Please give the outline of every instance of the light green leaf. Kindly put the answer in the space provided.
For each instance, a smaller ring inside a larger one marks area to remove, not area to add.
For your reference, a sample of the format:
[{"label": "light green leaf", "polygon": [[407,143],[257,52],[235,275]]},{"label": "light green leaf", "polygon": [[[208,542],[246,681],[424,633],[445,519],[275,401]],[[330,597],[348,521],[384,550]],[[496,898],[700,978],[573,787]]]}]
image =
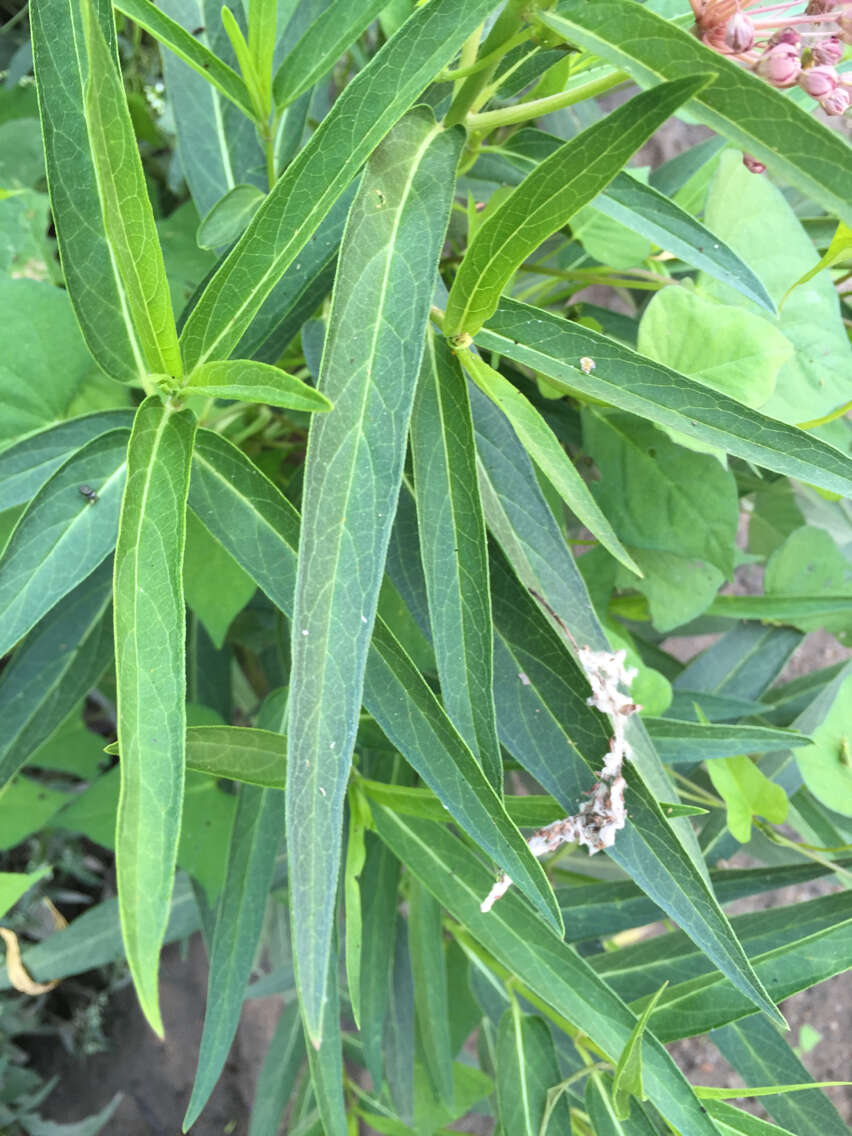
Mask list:
[{"label": "light green leaf", "polygon": [[593,457],[601,475],[594,495],[621,538],[632,546],[707,561],[728,578],[732,574],[734,548],[738,519],[738,499],[735,478],[711,456],[696,454],[681,447],[649,423],[627,415],[587,409],[583,414],[583,437],[585,450]]},{"label": "light green leaf", "polygon": [[186,542],[183,566],[183,582],[187,606],[201,619],[216,648],[222,648],[229,627],[234,618],[245,606],[255,592],[255,584],[224,548],[191,513],[187,518]]},{"label": "light green leaf", "polygon": [[[36,495],[14,529],[0,564],[0,655],[7,651],[66,595],[78,585],[103,561],[115,545],[122,490],[126,473],[127,430],[118,429],[96,437],[61,466]],[[83,484],[97,491],[97,500],[91,503],[78,491]]]},{"label": "light green leaf", "polygon": [[[767,596],[782,597],[786,595],[852,597],[852,566],[838,547],[831,535],[823,528],[806,525],[794,530],[769,558],[764,576],[764,588]],[[807,632],[822,629],[838,632],[852,629],[852,609],[833,618],[820,616],[798,620],[796,624],[800,630]]]},{"label": "light green leaf", "polygon": [[255,186],[247,184],[240,184],[235,186],[216,202],[203,218],[198,228],[197,243],[201,248],[213,250],[229,245],[240,236],[264,199],[265,194]]},{"label": "light green leaf", "polygon": [[253,113],[251,102],[244,80],[208,48],[149,0],[120,0],[114,5],[118,10],[141,27],[188,65],[249,116]]},{"label": "light green leaf", "polygon": [[0,872],[0,917],[4,917],[7,913],[34,884],[52,871],[51,866],[46,864],[40,868],[28,873]]},{"label": "light green leaf", "polygon": [[541,22],[571,44],[588,50],[628,73],[643,87],[656,87],[659,82],[707,72],[715,77],[715,82],[699,91],[688,106],[689,114],[769,166],[774,173],[798,186],[809,197],[846,220],[851,216],[847,189],[852,163],[845,141],[759,77],[701,44],[697,38],[633,0],[601,0],[591,5],[578,0],[563,0],[557,12],[540,12]]},{"label": "light green leaf", "polygon": [[195,369],[181,392],[182,396],[201,396],[269,404],[295,410],[322,412],[330,410],[333,406],[325,396],[303,381],[274,366],[250,360],[236,359],[203,364]]},{"label": "light green leaf", "polygon": [[841,221],[838,225],[827,250],[818,263],[807,271],[789,287],[782,298],[780,306],[784,304],[787,298],[793,290],[805,284],[823,269],[831,267],[839,261],[848,260],[852,252],[852,229]]},{"label": "light green leaf", "polygon": [[[365,674],[364,703],[389,740],[432,788],[453,817],[512,878],[552,927],[559,927],[553,896],[543,870],[506,814],[500,800],[418,670],[379,617],[375,627]],[[237,448],[218,435],[203,430],[198,433],[190,492],[190,507],[278,607],[288,616],[292,610],[300,515],[274,485],[265,478]]]},{"label": "light green leaf", "polygon": [[362,933],[363,929],[360,878],[366,859],[366,826],[369,819],[366,807],[360,794],[350,787],[348,795],[349,806],[346,855],[343,881],[345,909],[345,961],[349,1001],[357,1029],[361,1030],[361,1000],[360,989],[362,966]]},{"label": "light green leaf", "polygon": [[842,618],[847,621],[852,611],[852,595],[769,595],[743,596],[726,594],[717,596],[707,609],[707,614],[721,618],[737,620],[748,619],[797,626],[806,620],[817,620],[824,622],[829,619]]},{"label": "light green leaf", "polygon": [[206,1009],[195,1080],[183,1124],[183,1131],[189,1130],[205,1106],[221,1073],[236,1032],[242,1004],[258,945],[277,853],[283,837],[284,819],[284,800],[282,791],[245,785],[240,790],[228,854],[226,878],[219,898],[211,950]]},{"label": "light green leaf", "polygon": [[660,290],[644,310],[639,326],[638,349],[644,355],[700,382],[752,408],[762,407],[772,396],[778,371],[793,353],[793,345],[772,323],[742,308],[723,303],[714,303],[685,288],[669,287]]},{"label": "light green leaf", "polygon": [[813,745],[796,752],[796,761],[805,783],[817,799],[834,811],[846,816],[852,816],[852,675],[843,680],[823,721],[812,730]]},{"label": "light green leaf", "polygon": [[[276,49],[278,10],[278,0],[248,0],[248,45],[255,73],[259,82],[261,97],[261,104],[268,113],[271,108],[271,92],[273,59]],[[286,22],[290,14],[285,4],[282,14]]]},{"label": "light green leaf", "polygon": [[[766,178],[751,176],[733,152],[723,154],[707,196],[705,214],[708,225],[749,261],[780,308],[778,317],[772,317],[719,281],[699,277],[699,286],[708,294],[728,304],[747,309],[779,331],[793,344],[794,353],[778,372],[774,395],[762,408],[768,416],[793,424],[812,420],[849,401],[848,376],[852,368],[852,349],[843,324],[839,298],[829,271],[820,271],[790,295],[783,307],[779,305],[792,276],[810,270],[818,259],[812,241],[782,192]],[[847,172],[852,175],[852,153],[846,144]]]},{"label": "light green leaf", "polygon": [[640,95],[570,141],[536,167],[505,201],[482,223],[468,249],[456,275],[447,305],[444,331],[447,336],[474,335],[496,309],[500,295],[517,267],[547,238],[567,223],[583,206],[591,202],[618,173],[629,158],[680,105],[702,89],[708,80],[701,74],[662,86],[649,94]]},{"label": "light green leaf", "polygon": [[668,983],[666,981],[647,1003],[638,1019],[629,1039],[618,1059],[613,1076],[612,1092],[613,1104],[616,1117],[623,1121],[629,1117],[631,1105],[630,1098],[635,1097],[641,1100],[647,1100],[647,1095],[643,1087],[642,1064],[642,1038],[655,1005]]},{"label": "light green leaf", "polygon": [[319,381],[320,390],[336,404],[334,414],[315,419],[310,431],[304,478],[302,530],[293,614],[287,821],[295,959],[307,1029],[317,1043],[339,862],[343,799],[359,717],[364,669],[404,461],[407,432],[438,261],[448,218],[462,133],[442,131],[426,108],[408,114],[371,157],[348,221],[341,252]]},{"label": "light green leaf", "polygon": [[[655,629],[661,632],[669,632],[699,616],[708,608],[725,579],[723,573],[712,564],[678,555],[674,552],[630,547],[631,553],[644,574],[639,581],[619,566],[615,581],[619,587],[636,589],[646,597],[652,623]],[[620,602],[629,602],[630,597],[625,597],[623,601],[618,597],[612,601],[610,611],[617,611]],[[642,495],[637,493],[638,487],[633,483],[629,494],[634,501]],[[698,488],[696,483],[686,483],[692,493]],[[681,522],[685,514],[679,510]],[[702,526],[696,524],[697,531]]]},{"label": "light green leaf", "polygon": [[55,470],[79,448],[94,438],[112,429],[132,426],[133,411],[114,410],[97,412],[49,426],[11,446],[0,454],[0,512],[30,500],[44,484]]},{"label": "light green leaf", "polygon": [[195,294],[196,290],[215,265],[215,255],[198,247],[196,240],[196,234],[199,217],[193,201],[186,201],[166,217],[157,220],[157,230],[162,249],[174,312],[182,312]]},{"label": "light green leaf", "polygon": [[472,351],[463,351],[462,357],[465,368],[481,390],[497,404],[509,420],[517,436],[529,454],[577,517],[597,538],[611,554],[630,570],[640,574],[640,570],[618,539],[608,519],[598,506],[591,492],[548,424],[520,391]]},{"label": "light green leaf", "polygon": [[280,110],[290,104],[303,92],[311,87],[328,72],[348,46],[357,40],[386,4],[386,0],[333,0],[317,17],[281,62],[274,76],[273,89],[275,105]]},{"label": "light green leaf", "polygon": [[749,758],[741,755],[710,762],[706,770],[714,787],[725,801],[727,812],[727,826],[739,843],[747,843],[751,835],[752,816],[759,815],[773,823],[783,823],[787,816],[788,800],[784,789],[779,785],[773,784]]},{"label": "light green leaf", "polygon": [[115,557],[114,598],[121,784],[116,839],[116,865],[123,934],[128,962],[143,1011],[157,1033],[162,1034],[157,988],[159,955],[167,922],[179,836],[184,780],[185,722],[185,618],[182,579],[186,497],[196,421],[191,412],[174,412],[152,396],[139,407],[128,447],[128,470]]},{"label": "light green leaf", "polygon": [[[30,19],[51,205],[67,287],[84,338],[94,358],[107,374],[126,382],[138,382],[146,369],[140,340],[127,304],[125,290],[106,229],[84,95],[88,74],[81,6],[73,0],[40,0],[34,4]],[[114,66],[115,40],[111,5],[100,5],[101,28],[107,37],[110,66]]]},{"label": "light green leaf", "polygon": [[220,12],[221,22],[232,48],[250,99],[250,114],[257,122],[264,122],[269,114],[268,96],[264,98],[262,81],[256,70],[255,61],[247,43],[241,26],[231,9],[224,4]]},{"label": "light green leaf", "polygon": [[[519,1136],[540,1136],[544,1117],[548,1104],[548,1093],[561,1079],[553,1039],[545,1021],[538,1016],[521,1012],[517,999],[512,999],[510,1007],[504,1011],[498,1026],[496,1056],[496,1082],[500,1122],[504,1131]],[[563,1098],[549,1118],[555,1127],[544,1130],[554,1133],[570,1131],[570,1115],[567,1101]]]},{"label": "light green leaf", "polygon": [[493,695],[493,635],[488,594],[488,568],[485,525],[477,484],[475,441],[465,376],[445,341],[428,332],[410,428],[421,555],[427,592],[431,635],[435,649],[444,705],[451,720],[479,760],[498,793],[502,787],[502,764],[497,736]]},{"label": "light green leaf", "polygon": [[46,826],[51,819],[62,807],[68,799],[68,793],[48,787],[42,780],[37,780],[18,774],[4,786],[0,799],[0,852],[10,849]]},{"label": "light green leaf", "polygon": [[294,1089],[297,1077],[306,1057],[298,1001],[293,999],[282,1011],[259,1074],[251,1111],[249,1136],[266,1136],[280,1127],[281,1121]]},{"label": "light green leaf", "polygon": [[662,760],[670,764],[687,764],[715,758],[734,757],[743,753],[762,753],[785,748],[808,746],[811,738],[793,731],[775,729],[761,726],[706,724],[694,722],[683,722],[667,718],[644,717],[643,722]]},{"label": "light green leaf", "polygon": [[792,486],[786,478],[780,478],[770,483],[762,485],[754,495],[748,530],[748,552],[764,557],[768,556],[784,543],[787,537],[806,522],[796,502]]},{"label": "light green leaf", "polygon": [[[852,495],[852,462],[846,455],[807,433],[770,418],[634,352],[617,341],[555,315],[504,299],[487,327],[477,334],[477,344],[539,371],[566,393],[579,393],[640,416],[661,427],[677,430],[690,438],[720,448],[747,461],[846,496]],[[591,359],[595,366],[587,371],[582,368],[582,359]],[[614,0],[600,0],[606,6]]]},{"label": "light green leaf", "polygon": [[136,332],[141,353],[150,371],[180,376],[182,365],[164,263],[121,77],[112,52],[99,26],[92,0],[84,0],[83,20],[88,61],[88,78],[85,89],[85,106],[94,172],[107,243],[123,287],[123,296]]},{"label": "light green leaf", "polygon": [[[635,1020],[621,1002],[571,947],[552,936],[543,936],[538,929],[541,924],[512,889],[486,915],[480,912],[481,899],[494,879],[442,825],[402,818],[376,805],[372,811],[381,838],[448,910],[494,958],[547,1005],[579,1027],[613,1060],[629,1039]],[[711,1136],[713,1129],[684,1078],[668,1054],[649,1032],[642,1040],[646,1088],[653,1103],[673,1125],[695,1136]]]},{"label": "light green leaf", "polygon": [[80,584],[66,600],[42,619],[23,642],[0,676],[0,717],[4,723],[0,741],[0,786],[6,783],[96,683],[112,657],[112,628],[106,615],[111,599],[112,564],[105,563]]},{"label": "light green leaf", "polygon": [[349,82],[316,132],[279,180],[242,237],[208,285],[186,323],[181,336],[187,366],[229,355],[278,280],[292,263],[369,154],[431,80],[436,71],[448,63],[462,43],[493,6],[493,0],[469,0],[461,11],[456,0],[432,0],[417,10],[401,32],[382,47],[363,70]]},{"label": "light green leaf", "polygon": [[418,1034],[432,1087],[440,1101],[449,1109],[453,1108],[453,1083],[446,959],[444,952],[441,905],[418,879],[411,881],[408,899],[409,904],[408,923],[410,953]]}]

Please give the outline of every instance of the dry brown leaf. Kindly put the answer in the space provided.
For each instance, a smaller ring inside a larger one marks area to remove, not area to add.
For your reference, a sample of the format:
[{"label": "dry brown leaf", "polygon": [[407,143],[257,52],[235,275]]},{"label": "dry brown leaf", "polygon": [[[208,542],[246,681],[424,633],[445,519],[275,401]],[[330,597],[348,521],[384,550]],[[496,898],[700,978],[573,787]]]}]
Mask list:
[{"label": "dry brown leaf", "polygon": [[58,979],[45,983],[36,982],[30,977],[23,965],[17,935],[10,928],[0,927],[0,935],[6,944],[6,966],[10,983],[15,990],[30,995],[36,995],[45,993],[51,990],[58,984]]}]

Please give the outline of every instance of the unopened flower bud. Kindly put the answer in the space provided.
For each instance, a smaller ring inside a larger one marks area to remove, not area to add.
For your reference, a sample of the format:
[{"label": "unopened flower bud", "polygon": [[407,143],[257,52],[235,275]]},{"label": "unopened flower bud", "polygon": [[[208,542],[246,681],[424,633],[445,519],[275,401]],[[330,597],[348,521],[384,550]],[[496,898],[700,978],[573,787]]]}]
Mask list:
[{"label": "unopened flower bud", "polygon": [[786,44],[790,46],[798,48],[801,43],[801,37],[797,31],[792,27],[788,26],[781,29],[773,34],[767,42],[769,48],[782,44]]},{"label": "unopened flower bud", "polygon": [[767,49],[754,65],[754,71],[776,88],[786,88],[795,84],[801,70],[801,63],[798,52],[792,45],[785,43],[779,43]]},{"label": "unopened flower bud", "polygon": [[817,65],[835,65],[841,60],[844,52],[843,44],[837,36],[832,35],[813,45],[811,49],[811,57]]},{"label": "unopened flower bud", "polygon": [[808,68],[801,71],[798,77],[798,84],[807,94],[816,99],[820,99],[828,95],[837,87],[838,79],[835,69],[830,66],[825,65]]},{"label": "unopened flower bud", "polygon": [[761,174],[766,172],[766,165],[745,152],[743,155],[743,164],[748,171],[755,174]]},{"label": "unopened flower bud", "polygon": [[852,5],[847,4],[836,18],[839,27],[841,40],[847,44],[852,43]]},{"label": "unopened flower bud", "polygon": [[837,88],[819,100],[820,104],[825,113],[832,116],[840,116],[844,114],[849,107],[852,100],[848,90],[844,87],[838,86]]},{"label": "unopened flower bud", "polygon": [[755,36],[754,27],[751,20],[740,12],[736,12],[728,21],[725,30],[724,41],[727,47],[735,54],[739,54],[749,51],[753,45]]}]

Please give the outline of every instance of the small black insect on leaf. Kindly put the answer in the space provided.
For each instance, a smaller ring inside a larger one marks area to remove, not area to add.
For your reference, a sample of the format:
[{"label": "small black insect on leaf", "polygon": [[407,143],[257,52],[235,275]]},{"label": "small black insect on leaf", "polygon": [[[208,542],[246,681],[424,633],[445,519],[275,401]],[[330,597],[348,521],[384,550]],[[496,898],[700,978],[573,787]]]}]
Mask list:
[{"label": "small black insect on leaf", "polygon": [[90,505],[95,503],[98,499],[98,494],[93,488],[87,485],[83,485],[79,487],[79,492],[87,501]]}]

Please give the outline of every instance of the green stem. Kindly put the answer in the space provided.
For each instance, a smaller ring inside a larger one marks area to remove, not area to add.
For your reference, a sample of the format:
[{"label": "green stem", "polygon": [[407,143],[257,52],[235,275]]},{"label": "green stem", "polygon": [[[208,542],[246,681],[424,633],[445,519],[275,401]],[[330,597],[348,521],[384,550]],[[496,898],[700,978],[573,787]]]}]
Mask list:
[{"label": "green stem", "polygon": [[[609,75],[563,92],[517,105],[496,110],[467,115],[465,121],[469,130],[484,133],[489,133],[496,128],[526,122],[592,97],[602,94],[628,80],[629,76],[625,72],[617,71]],[[451,125],[448,115],[447,124]]]},{"label": "green stem", "polygon": [[521,30],[502,45],[487,54],[480,57],[473,63],[453,69],[445,69],[436,76],[436,82],[445,82],[461,80],[484,70],[500,60],[504,54],[518,46],[530,38],[528,30]]}]

